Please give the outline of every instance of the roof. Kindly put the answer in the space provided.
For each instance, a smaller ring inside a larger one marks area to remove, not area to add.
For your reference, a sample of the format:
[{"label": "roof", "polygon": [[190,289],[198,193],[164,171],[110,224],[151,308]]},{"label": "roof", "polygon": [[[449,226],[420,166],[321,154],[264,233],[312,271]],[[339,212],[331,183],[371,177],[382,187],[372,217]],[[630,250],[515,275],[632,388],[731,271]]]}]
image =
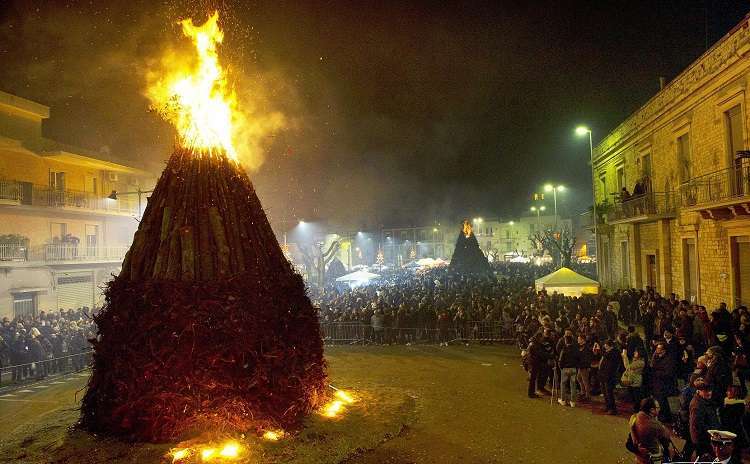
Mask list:
[{"label": "roof", "polygon": [[599,286],[599,282],[584,276],[566,267],[562,267],[562,268],[536,280],[534,284],[543,284],[546,286],[565,286],[569,287],[580,286]]},{"label": "roof", "polygon": [[0,91],[0,106],[10,109],[17,112],[24,113],[35,118],[46,119],[50,117],[50,109],[46,106],[6,92]]},{"label": "roof", "polygon": [[380,277],[380,275],[371,273],[364,271],[357,271],[352,273],[345,275],[336,279],[337,282],[364,281],[368,281]]}]

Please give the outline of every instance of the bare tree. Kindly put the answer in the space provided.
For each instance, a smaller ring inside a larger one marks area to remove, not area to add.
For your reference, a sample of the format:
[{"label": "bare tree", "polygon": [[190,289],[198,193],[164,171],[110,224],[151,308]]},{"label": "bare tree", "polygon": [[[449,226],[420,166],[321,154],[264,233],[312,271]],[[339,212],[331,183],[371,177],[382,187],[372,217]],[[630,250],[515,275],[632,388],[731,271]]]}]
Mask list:
[{"label": "bare tree", "polygon": [[324,252],[324,242],[317,242],[299,247],[310,282],[314,279],[317,285],[322,288],[325,284],[325,271],[328,264],[335,256],[341,245],[339,240],[334,240]]},{"label": "bare tree", "polygon": [[556,267],[570,267],[575,246],[576,240],[568,230],[557,231],[549,229],[542,232],[536,232],[530,239],[535,248],[543,252],[546,251],[550,254]]}]

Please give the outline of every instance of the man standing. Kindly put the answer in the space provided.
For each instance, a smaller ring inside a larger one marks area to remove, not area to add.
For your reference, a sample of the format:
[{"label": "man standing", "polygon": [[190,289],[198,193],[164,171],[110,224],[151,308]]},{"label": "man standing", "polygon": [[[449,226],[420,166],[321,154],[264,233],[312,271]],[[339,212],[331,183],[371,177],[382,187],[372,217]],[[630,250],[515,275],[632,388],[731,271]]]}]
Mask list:
[{"label": "man standing", "polygon": [[665,342],[659,342],[656,347],[651,363],[652,368],[651,373],[652,390],[654,398],[658,401],[661,407],[659,411],[659,420],[663,423],[672,423],[672,415],[668,400],[668,397],[677,394],[676,381],[676,367],[674,363],[674,359],[667,353]]},{"label": "man standing", "polygon": [[710,442],[709,430],[719,428],[719,421],[714,404],[711,400],[712,393],[710,387],[702,378],[697,378],[694,383],[696,392],[690,404],[690,418],[689,423],[690,437],[695,449],[696,455],[700,456],[711,451]]},{"label": "man standing", "polygon": [[624,369],[621,357],[614,347],[614,342],[608,339],[604,343],[604,352],[601,359],[598,373],[602,389],[605,396],[605,403],[607,415],[617,415],[614,392],[615,387]]},{"label": "man standing", "polygon": [[569,399],[568,403],[571,407],[575,407],[576,393],[576,387],[577,367],[580,362],[580,356],[577,345],[574,342],[572,334],[563,337],[563,345],[560,350],[559,360],[558,358],[561,375],[560,393],[559,404],[566,406],[566,398],[569,393]]}]

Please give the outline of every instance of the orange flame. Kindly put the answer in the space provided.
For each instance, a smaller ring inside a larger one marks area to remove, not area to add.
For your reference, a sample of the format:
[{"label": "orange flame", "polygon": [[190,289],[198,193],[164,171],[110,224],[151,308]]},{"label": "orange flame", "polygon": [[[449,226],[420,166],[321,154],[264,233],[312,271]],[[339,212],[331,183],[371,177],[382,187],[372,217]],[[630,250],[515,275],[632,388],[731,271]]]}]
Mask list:
[{"label": "orange flame", "polygon": [[463,223],[463,232],[466,238],[468,238],[472,235],[473,231],[473,228],[471,224],[468,220],[464,220]]},{"label": "orange flame", "polygon": [[232,159],[237,160],[234,138],[237,124],[241,115],[237,110],[237,100],[234,92],[229,89],[225,72],[219,61],[217,46],[222,43],[224,35],[218,23],[219,18],[217,11],[202,25],[196,26],[190,18],[180,22],[184,36],[191,40],[196,52],[196,59],[193,65],[175,57],[165,58],[170,61],[166,75],[152,73],[146,93],[156,111],[166,120],[173,124],[177,130],[180,141],[183,145],[201,152],[224,152]]}]

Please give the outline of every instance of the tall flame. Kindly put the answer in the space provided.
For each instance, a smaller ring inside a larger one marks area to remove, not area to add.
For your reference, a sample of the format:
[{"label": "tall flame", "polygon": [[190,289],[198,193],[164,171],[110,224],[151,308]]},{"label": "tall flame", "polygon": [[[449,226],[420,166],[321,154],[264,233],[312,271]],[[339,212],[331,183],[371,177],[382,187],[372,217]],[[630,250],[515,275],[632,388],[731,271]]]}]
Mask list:
[{"label": "tall flame", "polygon": [[190,18],[180,22],[184,36],[191,40],[197,54],[195,62],[189,64],[177,57],[165,58],[170,61],[169,73],[150,79],[151,83],[146,92],[157,112],[176,127],[182,144],[197,151],[211,153],[215,151],[225,152],[232,159],[237,160],[237,154],[233,141],[236,123],[240,115],[237,109],[237,100],[234,92],[229,89],[225,72],[218,60],[217,46],[222,43],[224,35],[218,24],[219,16],[217,11],[202,25],[196,26]]}]

